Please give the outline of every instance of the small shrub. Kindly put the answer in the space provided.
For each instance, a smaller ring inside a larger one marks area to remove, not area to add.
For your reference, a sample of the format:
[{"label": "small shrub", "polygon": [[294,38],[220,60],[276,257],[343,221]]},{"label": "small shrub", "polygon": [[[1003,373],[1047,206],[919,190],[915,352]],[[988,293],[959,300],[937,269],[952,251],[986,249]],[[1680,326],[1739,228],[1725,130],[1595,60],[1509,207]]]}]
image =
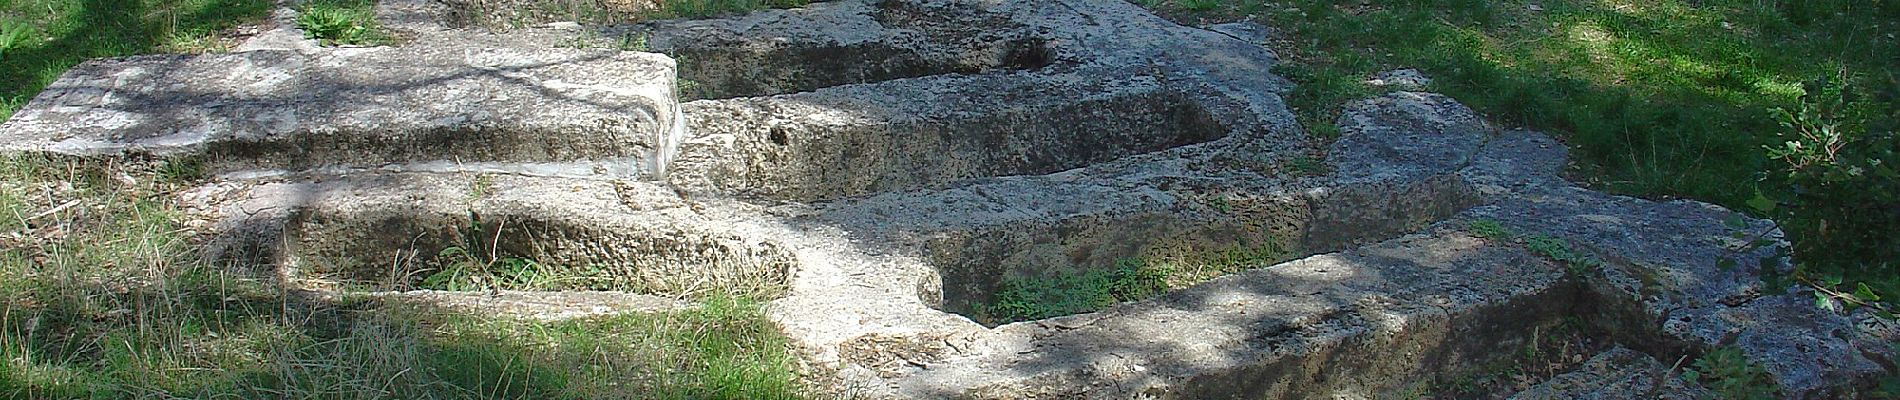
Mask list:
[{"label": "small shrub", "polygon": [[1851,306],[1856,303],[1879,304],[1881,297],[1888,297],[1889,310],[1894,293],[1900,292],[1900,262],[1900,237],[1892,234],[1900,229],[1900,166],[1900,138],[1893,134],[1896,123],[1892,101],[1854,91],[1853,76],[1842,75],[1808,82],[1795,109],[1776,108],[1769,112],[1782,126],[1779,144],[1765,146],[1765,155],[1781,163],[1773,170],[1765,171],[1762,181],[1772,186],[1792,187],[1791,191],[1758,194],[1747,204],[1756,211],[1773,216],[1794,240],[1793,254],[1800,256],[1795,270],[1788,276],[1779,276],[1781,271],[1764,270],[1763,278],[1769,282],[1798,281],[1835,294],[1855,293],[1851,298],[1840,297]]}]

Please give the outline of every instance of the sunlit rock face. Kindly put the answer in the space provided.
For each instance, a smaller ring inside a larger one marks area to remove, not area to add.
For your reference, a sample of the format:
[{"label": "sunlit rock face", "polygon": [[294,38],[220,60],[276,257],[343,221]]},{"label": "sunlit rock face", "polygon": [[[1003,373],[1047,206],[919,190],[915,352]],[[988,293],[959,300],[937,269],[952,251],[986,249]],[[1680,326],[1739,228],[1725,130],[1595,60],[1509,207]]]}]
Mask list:
[{"label": "sunlit rock face", "polygon": [[[528,24],[519,30],[468,27],[456,5],[469,2],[383,0],[380,18],[407,40],[392,47],[332,49],[266,34],[242,53],[93,60],[65,76],[0,128],[8,151],[125,156],[139,153],[197,157],[214,177],[176,196],[206,222],[208,256],[276,266],[287,280],[318,291],[372,290],[393,297],[459,254],[530,260],[585,273],[588,283],[540,298],[620,298],[576,293],[680,297],[732,292],[769,300],[771,316],[811,366],[834,373],[844,390],[871,398],[1384,398],[1514,365],[1528,347],[1574,343],[1574,356],[1548,364],[1546,381],[1475,396],[1647,398],[1651,392],[1698,393],[1698,384],[1664,375],[1668,362],[1729,345],[1763,368],[1790,398],[1852,397],[1892,366],[1891,349],[1843,316],[1803,306],[1801,293],[1769,296],[1755,273],[1788,266],[1779,232],[1768,222],[1693,201],[1652,201],[1597,193],[1560,177],[1566,147],[1544,133],[1500,129],[1448,96],[1409,90],[1427,86],[1421,75],[1381,74],[1388,92],[1344,105],[1333,141],[1314,140],[1297,124],[1281,98],[1293,85],[1271,73],[1278,60],[1260,41],[1272,27],[1230,24],[1183,28],[1128,3],[1098,0],[843,0],[701,20],[653,21],[636,25]],[[1179,262],[1163,273],[1200,274],[1188,282],[1079,313],[1024,321],[997,317],[1000,300],[1024,282],[1115,271],[1130,261],[1227,259],[1217,272]],[[535,293],[495,294],[544,315],[592,314],[536,299]]]},{"label": "sunlit rock face", "polygon": [[682,136],[678,104],[674,97],[674,62],[663,54],[557,49],[379,47],[313,51],[266,50],[193,56],[165,55],[93,60],[70,70],[4,125],[5,148],[85,155],[145,154],[202,156],[210,172],[245,175],[377,169],[430,171],[493,170],[558,175],[654,176],[661,172]]}]

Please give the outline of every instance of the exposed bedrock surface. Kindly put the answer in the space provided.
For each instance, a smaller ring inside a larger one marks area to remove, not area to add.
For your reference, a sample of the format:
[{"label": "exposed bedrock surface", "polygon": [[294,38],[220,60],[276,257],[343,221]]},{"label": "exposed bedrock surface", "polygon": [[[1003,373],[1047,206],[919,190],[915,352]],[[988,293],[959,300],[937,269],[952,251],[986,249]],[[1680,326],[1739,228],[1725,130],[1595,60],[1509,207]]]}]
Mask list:
[{"label": "exposed bedrock surface", "polygon": [[[1323,146],[1305,135],[1280,97],[1292,84],[1270,73],[1278,58],[1250,37],[1267,27],[1220,26],[1221,33],[1176,25],[1125,2],[1085,0],[841,0],[720,18],[608,26],[549,24],[505,32],[470,26],[452,3],[384,0],[378,15],[407,40],[394,48],[324,49],[275,35],[230,54],[96,60],[74,69],[0,128],[6,151],[110,156],[142,152],[196,158],[218,175],[177,196],[207,233],[209,256],[271,266],[296,285],[338,294],[402,289],[459,261],[531,260],[606,281],[567,292],[378,292],[382,296],[555,318],[678,307],[677,297],[733,292],[772,299],[768,311],[810,366],[835,372],[843,390],[873,398],[1384,398],[1428,388],[1512,363],[1554,329],[1572,330],[1605,352],[1566,363],[1516,398],[1610,398],[1693,395],[1704,388],[1669,374],[1669,363],[1730,347],[1762,367],[1789,398],[1853,398],[1895,367],[1888,331],[1806,305],[1809,294],[1767,295],[1756,272],[1790,266],[1772,254],[1785,244],[1772,223],[1694,201],[1652,201],[1593,192],[1560,179],[1565,146],[1541,133],[1499,129],[1445,95],[1398,91],[1347,104],[1337,124],[1342,136]],[[1123,260],[1212,253],[1259,246],[1277,249],[1204,282],[1083,314],[998,325],[981,314],[1009,281],[1109,270]],[[555,48],[578,37],[643,38],[646,52]]]},{"label": "exposed bedrock surface", "polygon": [[200,156],[214,172],[260,172],[389,167],[423,170],[454,170],[460,163],[514,165],[519,171],[591,174],[596,170],[624,177],[658,170],[664,150],[673,146],[678,105],[673,96],[673,62],[664,56],[632,52],[547,49],[423,48],[329,49],[311,54],[276,50],[207,55],[159,55],[89,61],[69,71],[7,122],[3,145],[12,150],[40,150],[83,155],[109,155],[127,152]]}]

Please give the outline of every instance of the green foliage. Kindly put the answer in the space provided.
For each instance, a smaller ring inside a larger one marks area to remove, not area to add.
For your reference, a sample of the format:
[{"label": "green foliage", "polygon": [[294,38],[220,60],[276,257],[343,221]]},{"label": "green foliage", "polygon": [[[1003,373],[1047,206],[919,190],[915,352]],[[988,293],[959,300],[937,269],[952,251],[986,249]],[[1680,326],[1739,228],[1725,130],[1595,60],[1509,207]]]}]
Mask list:
[{"label": "green foliage", "polygon": [[423,289],[454,291],[522,290],[531,291],[574,290],[603,290],[636,291],[643,289],[630,282],[614,277],[604,269],[590,266],[574,267],[548,265],[526,258],[478,254],[458,245],[442,249],[437,255],[436,262],[440,266],[416,283],[415,287]]},{"label": "green foliage", "polygon": [[1683,372],[1683,379],[1700,383],[1725,399],[1738,400],[1777,399],[1780,388],[1763,368],[1748,361],[1740,349],[1732,347],[1724,347],[1713,350],[1695,361],[1690,369]]},{"label": "green foliage", "polygon": [[1488,239],[1522,244],[1526,250],[1565,264],[1572,274],[1582,274],[1602,265],[1602,261],[1584,252],[1573,249],[1566,240],[1541,234],[1521,234],[1513,231],[1494,220],[1486,219],[1474,219],[1466,222],[1466,229],[1474,235]]},{"label": "green foliage", "polygon": [[1499,240],[1514,240],[1517,235],[1496,221],[1485,219],[1475,219],[1467,222],[1468,229],[1474,234],[1488,239]]},{"label": "green foliage", "polygon": [[8,51],[18,48],[23,48],[36,39],[33,27],[27,24],[5,19],[0,19],[0,59],[4,59]]},{"label": "green foliage", "polygon": [[1340,133],[1335,122],[1345,102],[1372,94],[1372,90],[1364,84],[1361,76],[1342,68],[1323,68],[1302,64],[1287,63],[1275,66],[1274,72],[1298,83],[1294,91],[1288,95],[1287,102],[1302,126],[1307,128],[1311,136],[1328,139],[1337,138]]},{"label": "green foliage", "polygon": [[645,52],[650,51],[649,42],[649,36],[644,33],[629,33],[621,37],[618,46],[620,50],[627,51],[632,51]]},{"label": "green foliage", "polygon": [[[585,399],[596,398],[787,399],[803,397],[786,343],[757,301],[715,296],[688,310],[550,322],[467,314],[457,310],[350,296],[335,302],[291,293],[281,285],[270,265],[214,264],[198,258],[179,211],[159,198],[190,180],[193,161],[82,160],[36,156],[8,156],[0,160],[0,208],[28,215],[56,209],[29,229],[16,216],[0,222],[0,320],[0,398],[47,399],[130,398],[522,398]],[[527,262],[496,261],[497,282],[545,282],[547,276],[528,273]],[[117,176],[154,176],[166,171],[179,179],[120,180]],[[469,258],[468,252],[457,250],[448,255]]]},{"label": "green foliage", "polygon": [[301,4],[296,24],[305,32],[306,37],[319,40],[325,45],[366,45],[382,41],[385,37],[375,20],[373,0],[311,0]]},{"label": "green foliage", "polygon": [[1077,273],[1059,273],[1048,277],[1032,279],[1006,279],[992,304],[981,311],[982,317],[993,323],[1003,323],[1033,320],[1097,311],[1117,303],[1148,298],[1161,294],[1169,288],[1166,279],[1170,271],[1151,267],[1141,260],[1126,259],[1118,261],[1114,268],[1106,270],[1094,270]]},{"label": "green foliage", "polygon": [[259,20],[267,15],[273,4],[271,0],[34,0],[30,1],[0,1],[0,47],[5,47],[0,56],[0,121],[5,119],[70,67],[90,58],[135,55],[164,50],[180,37],[203,37],[242,23]]},{"label": "green foliage", "polygon": [[1816,286],[1820,295],[1837,297],[1851,307],[1869,303],[1891,311],[1893,293],[1900,293],[1900,238],[1891,233],[1900,230],[1900,174],[1893,163],[1900,162],[1900,141],[1893,129],[1900,117],[1890,93],[1883,98],[1856,92],[1851,75],[1808,82],[1796,110],[1776,108],[1770,113],[1780,122],[1782,143],[1764,147],[1768,156],[1780,161],[1776,169],[1764,174],[1763,182],[1793,190],[1757,196],[1761,199],[1752,203],[1757,211],[1775,216],[1794,242],[1797,269],[1785,277],[1779,271],[1765,270],[1764,278],[1773,281],[1794,280]]},{"label": "green foliage", "polygon": [[1118,260],[1112,268],[1087,270],[1079,273],[1058,273],[1044,277],[1004,279],[991,303],[977,310],[979,320],[988,323],[1003,323],[1033,320],[1097,311],[1118,303],[1147,299],[1161,295],[1171,288],[1191,286],[1214,278],[1252,268],[1263,267],[1285,259],[1290,253],[1276,241],[1262,244],[1235,246],[1215,251],[1152,255],[1145,257]]},{"label": "green foliage", "polygon": [[1526,249],[1554,260],[1565,263],[1573,274],[1586,272],[1593,268],[1601,266],[1602,262],[1582,252],[1573,250],[1565,240],[1538,234],[1534,234],[1523,237]]},{"label": "green foliage", "polygon": [[1300,156],[1289,159],[1287,163],[1288,169],[1297,174],[1304,176],[1313,176],[1324,175],[1331,172],[1331,167],[1327,164],[1321,158],[1309,156]]}]

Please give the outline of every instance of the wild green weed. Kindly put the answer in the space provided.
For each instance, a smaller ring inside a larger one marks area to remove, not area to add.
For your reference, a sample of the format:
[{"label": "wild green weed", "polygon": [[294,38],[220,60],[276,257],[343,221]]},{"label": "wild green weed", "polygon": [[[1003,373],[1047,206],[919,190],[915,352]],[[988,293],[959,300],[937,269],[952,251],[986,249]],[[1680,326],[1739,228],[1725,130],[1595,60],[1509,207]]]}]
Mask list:
[{"label": "wild green weed", "polygon": [[1567,271],[1573,274],[1584,274],[1603,265],[1602,261],[1582,251],[1574,249],[1567,240],[1542,234],[1522,234],[1511,230],[1495,220],[1483,219],[1474,219],[1466,222],[1466,229],[1473,234],[1488,239],[1502,241],[1514,244],[1520,244],[1528,251],[1562,263],[1567,267]]},{"label": "wild green weed", "polygon": [[33,27],[27,24],[5,19],[0,19],[0,59],[4,59],[8,51],[18,48],[23,48],[37,39]]},{"label": "wild green weed", "polygon": [[1143,299],[1157,295],[1168,289],[1166,278],[1170,271],[1153,267],[1140,260],[1125,259],[1117,261],[1115,268],[1105,270],[1093,270],[1077,273],[1058,273],[1047,277],[1028,279],[1006,279],[997,293],[994,302],[980,311],[981,316],[993,323],[1003,323],[1041,319],[1097,311],[1117,303]]},{"label": "wild green weed", "polygon": [[1684,380],[1700,383],[1725,399],[1737,400],[1776,399],[1780,390],[1772,377],[1760,366],[1748,361],[1740,349],[1732,347],[1722,347],[1712,351],[1693,362],[1691,367],[1683,372]]},{"label": "wild green weed", "polygon": [[1097,311],[1119,303],[1142,300],[1161,295],[1171,288],[1186,287],[1251,268],[1263,267],[1286,259],[1290,253],[1276,241],[1250,246],[1235,246],[1215,251],[1149,255],[1142,257],[1117,260],[1113,267],[1037,277],[1004,279],[992,302],[978,310],[978,319],[988,323],[1003,323],[1041,319]]},{"label": "wild green weed", "polygon": [[296,24],[304,31],[307,38],[318,39],[323,45],[361,45],[374,44],[385,39],[385,35],[375,20],[373,0],[311,0],[301,4]]}]

